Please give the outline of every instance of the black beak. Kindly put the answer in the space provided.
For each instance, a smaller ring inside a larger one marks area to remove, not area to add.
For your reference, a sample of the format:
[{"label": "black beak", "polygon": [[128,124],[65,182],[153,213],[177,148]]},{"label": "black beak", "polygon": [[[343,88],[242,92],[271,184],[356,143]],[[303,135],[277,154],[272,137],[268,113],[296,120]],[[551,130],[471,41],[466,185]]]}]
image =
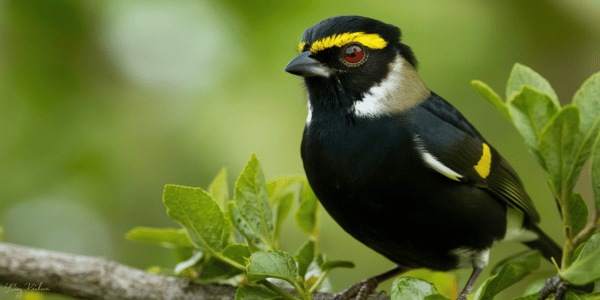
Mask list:
[{"label": "black beak", "polygon": [[284,70],[292,74],[301,76],[306,77],[312,77],[316,76],[323,77],[330,77],[330,69],[321,63],[310,56],[312,52],[306,51],[296,57],[288,63]]}]

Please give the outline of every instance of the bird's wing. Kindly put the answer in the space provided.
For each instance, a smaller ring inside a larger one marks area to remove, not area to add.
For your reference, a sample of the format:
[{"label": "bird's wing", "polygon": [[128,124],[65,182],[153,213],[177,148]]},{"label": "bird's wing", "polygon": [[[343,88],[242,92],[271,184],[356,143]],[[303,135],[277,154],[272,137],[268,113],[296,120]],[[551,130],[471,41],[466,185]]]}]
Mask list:
[{"label": "bird's wing", "polygon": [[477,131],[453,106],[440,97],[432,93],[429,99],[413,109],[411,125],[414,132],[415,144],[427,166],[450,179],[475,186],[488,191],[497,198],[524,211],[529,218],[535,222],[539,222],[539,216],[519,177],[509,164]]}]

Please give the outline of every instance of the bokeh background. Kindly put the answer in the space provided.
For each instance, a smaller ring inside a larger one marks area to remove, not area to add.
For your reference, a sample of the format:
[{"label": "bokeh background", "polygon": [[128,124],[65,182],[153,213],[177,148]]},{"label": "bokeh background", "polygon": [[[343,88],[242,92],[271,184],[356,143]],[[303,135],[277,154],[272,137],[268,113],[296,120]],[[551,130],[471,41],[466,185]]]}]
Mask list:
[{"label": "bokeh background", "polygon": [[[403,30],[403,41],[413,47],[420,64],[420,72],[429,87],[456,105],[509,160],[519,172],[542,215],[542,227],[557,240],[562,241],[559,217],[547,188],[543,174],[509,123],[469,86],[472,79],[482,79],[504,96],[504,85],[514,62],[528,65],[550,81],[563,103],[568,102],[584,80],[600,69],[600,0],[544,1],[420,1],[274,1],[264,0],[146,1],[134,0],[78,1],[0,0],[0,221],[7,242],[109,258],[141,269],[153,265],[172,267],[174,262],[170,251],[125,240],[124,235],[132,226],[176,226],[166,215],[161,202],[162,187],[168,183],[205,187],[223,166],[228,168],[231,184],[252,152],[260,156],[267,178],[303,174],[299,148],[306,112],[306,97],[299,78],[285,73],[282,68],[296,55],[296,47],[304,29],[325,18],[342,14],[360,14],[398,25]],[[334,259],[353,260],[357,265],[356,269],[334,271],[330,277],[334,290],[393,267],[391,263],[350,238],[322,211],[321,250]],[[284,247],[292,252],[304,239],[290,222],[284,231]],[[516,243],[496,246],[491,257],[493,263],[524,248]],[[579,189],[587,198],[591,197],[587,178],[583,178]],[[552,275],[552,266],[546,263],[538,277]],[[469,270],[458,272],[459,281],[465,282]]]}]

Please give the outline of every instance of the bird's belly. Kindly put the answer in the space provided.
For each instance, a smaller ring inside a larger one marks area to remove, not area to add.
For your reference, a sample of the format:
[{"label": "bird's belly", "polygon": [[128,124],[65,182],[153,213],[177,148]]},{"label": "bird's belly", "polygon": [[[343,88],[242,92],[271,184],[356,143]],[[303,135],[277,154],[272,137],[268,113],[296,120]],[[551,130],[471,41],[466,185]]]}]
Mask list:
[{"label": "bird's belly", "polygon": [[505,219],[504,207],[488,194],[476,188],[450,180],[423,166],[418,155],[411,150],[410,142],[383,145],[379,142],[354,140],[351,146],[345,145],[333,140],[312,141],[310,150],[306,149],[303,140],[303,157],[306,173],[312,188],[326,210],[344,230],[363,243],[398,264],[412,268],[423,267],[440,270],[449,270],[457,267],[457,259],[452,252],[458,248],[485,249],[504,234]]}]

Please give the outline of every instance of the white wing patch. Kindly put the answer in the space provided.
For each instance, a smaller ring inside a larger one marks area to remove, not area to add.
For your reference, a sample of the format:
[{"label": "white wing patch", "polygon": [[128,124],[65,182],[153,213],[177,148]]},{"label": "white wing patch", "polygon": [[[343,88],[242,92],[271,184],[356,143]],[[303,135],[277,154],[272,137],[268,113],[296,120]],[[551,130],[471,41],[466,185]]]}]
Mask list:
[{"label": "white wing patch", "polygon": [[448,178],[457,181],[459,181],[464,177],[444,164],[440,161],[433,155],[426,150],[421,139],[417,136],[415,136],[414,140],[417,146],[417,149],[421,155],[422,158],[427,165],[427,166]]}]

